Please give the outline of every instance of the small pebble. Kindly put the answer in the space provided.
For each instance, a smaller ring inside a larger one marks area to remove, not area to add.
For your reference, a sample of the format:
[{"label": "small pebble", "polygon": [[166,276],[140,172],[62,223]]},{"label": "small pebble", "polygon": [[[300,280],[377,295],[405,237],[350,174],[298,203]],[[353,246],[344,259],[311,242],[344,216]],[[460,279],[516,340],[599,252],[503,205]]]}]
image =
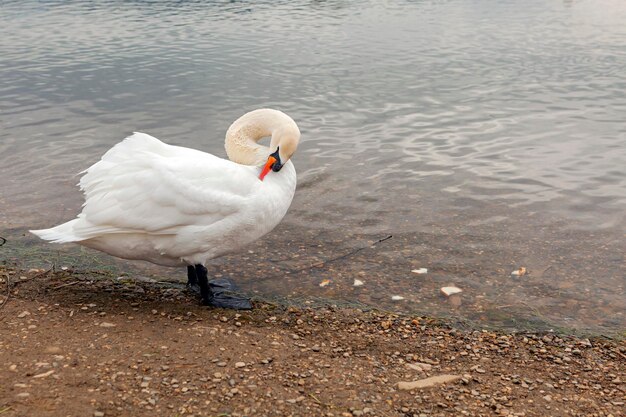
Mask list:
[{"label": "small pebble", "polygon": [[448,297],[455,294],[461,293],[462,291],[461,289],[455,286],[447,286],[440,289],[441,293],[447,297]]},{"label": "small pebble", "polygon": [[524,267],[520,267],[520,268],[511,272],[511,275],[514,276],[524,276],[527,272],[526,268]]}]

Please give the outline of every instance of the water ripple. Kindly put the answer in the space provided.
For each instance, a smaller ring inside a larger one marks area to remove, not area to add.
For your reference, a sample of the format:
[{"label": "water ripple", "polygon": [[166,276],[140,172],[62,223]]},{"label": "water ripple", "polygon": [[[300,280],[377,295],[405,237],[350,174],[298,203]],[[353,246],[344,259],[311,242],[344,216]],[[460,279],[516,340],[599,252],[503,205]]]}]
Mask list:
[{"label": "water ripple", "polygon": [[[618,0],[575,2],[463,2],[285,1],[195,1],[61,2],[28,0],[3,2],[0,23],[3,29],[0,53],[0,182],[2,220],[10,227],[28,227],[51,220],[40,213],[54,213],[55,221],[66,219],[81,205],[73,175],[95,161],[105,150],[134,130],[142,130],[173,143],[202,149],[223,156],[223,136],[228,124],[246,110],[262,106],[281,107],[297,120],[304,136],[296,161],[305,193],[297,197],[288,221],[312,228],[369,232],[419,232],[438,223],[461,230],[472,225],[503,224],[502,218],[523,225],[529,215],[566,220],[567,227],[598,231],[623,228],[626,197],[626,92],[626,48],[626,3]],[[488,212],[486,219],[474,218],[467,225],[462,218]]]}]

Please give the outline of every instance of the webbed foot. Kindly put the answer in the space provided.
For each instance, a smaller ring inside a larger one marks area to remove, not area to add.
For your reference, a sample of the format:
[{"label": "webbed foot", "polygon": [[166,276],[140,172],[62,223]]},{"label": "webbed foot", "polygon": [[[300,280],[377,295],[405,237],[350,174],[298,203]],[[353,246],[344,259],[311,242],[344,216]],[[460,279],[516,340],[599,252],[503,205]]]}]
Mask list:
[{"label": "webbed foot", "polygon": [[238,287],[230,280],[225,278],[215,279],[209,282],[207,276],[207,269],[202,265],[199,264],[194,266],[188,266],[188,277],[187,288],[192,292],[200,295],[204,305],[220,308],[234,309],[239,310],[248,310],[252,309],[252,304],[249,298],[243,297],[237,294]]},{"label": "webbed foot", "polygon": [[203,299],[203,304],[215,307],[242,310],[248,310],[252,309],[252,304],[249,298],[243,297],[237,294],[238,287],[229,279],[222,278],[220,279],[215,279],[208,282],[210,293],[209,297]]}]

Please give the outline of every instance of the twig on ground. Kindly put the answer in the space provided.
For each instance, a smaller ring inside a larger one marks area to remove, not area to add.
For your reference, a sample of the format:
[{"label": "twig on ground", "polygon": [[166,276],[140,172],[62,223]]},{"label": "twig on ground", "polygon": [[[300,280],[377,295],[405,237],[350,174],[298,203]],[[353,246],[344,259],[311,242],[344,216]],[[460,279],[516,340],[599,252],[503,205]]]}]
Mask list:
[{"label": "twig on ground", "polygon": [[392,235],[388,235],[387,237],[380,239],[376,242],[375,242],[370,246],[375,246],[376,244],[381,243],[392,238],[393,237]]},{"label": "twig on ground", "polygon": [[327,403],[323,402],[313,394],[309,394],[309,395],[317,404],[322,405],[329,408],[333,408],[332,404]]},{"label": "twig on ground", "polygon": [[0,305],[0,309],[2,309],[8,302],[10,297],[11,291],[11,287],[10,276],[9,274],[5,272],[4,274],[6,281],[6,297]]},{"label": "twig on ground", "polygon": [[342,255],[332,258],[320,261],[311,265],[300,268],[289,270],[289,273],[295,273],[316,268],[320,268],[328,264],[336,261],[341,260],[354,255],[359,252],[365,249],[372,248],[378,244],[390,239],[394,236],[390,235],[376,241],[373,244],[354,249]]},{"label": "twig on ground", "polygon": [[17,281],[14,284],[14,286],[17,286],[22,283],[36,279],[46,275],[53,271],[54,267],[53,265],[53,267],[43,272],[41,272],[29,278],[23,280]]},{"label": "twig on ground", "polygon": [[611,350],[620,356],[624,359],[626,359],[626,355],[625,355],[618,350],[617,349],[613,349]]},{"label": "twig on ground", "polygon": [[51,272],[54,269],[52,268],[48,270],[37,274],[27,279],[17,281],[11,285],[10,277],[8,273],[5,272],[4,275],[7,283],[6,292],[6,297],[4,301],[0,305],[1,310],[8,302],[11,294],[11,290],[12,286],[15,287],[22,283],[39,278],[39,277],[44,276]]},{"label": "twig on ground", "polygon": [[52,288],[52,290],[57,290],[62,288],[65,287],[69,286],[74,285],[81,282],[82,281],[73,281],[68,283],[62,284],[60,285]]}]

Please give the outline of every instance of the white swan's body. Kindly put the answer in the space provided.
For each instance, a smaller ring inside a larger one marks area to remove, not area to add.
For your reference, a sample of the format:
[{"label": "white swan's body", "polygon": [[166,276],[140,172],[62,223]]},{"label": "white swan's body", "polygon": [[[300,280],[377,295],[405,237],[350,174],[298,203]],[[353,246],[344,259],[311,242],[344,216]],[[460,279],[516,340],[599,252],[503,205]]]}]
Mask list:
[{"label": "white swan's body", "polygon": [[[74,242],[121,258],[147,261],[164,266],[204,265],[209,260],[236,250],[268,233],[281,221],[290,205],[296,188],[296,175],[294,166],[288,159],[291,153],[282,157],[287,161],[279,172],[270,172],[263,182],[259,178],[260,167],[277,146],[295,149],[300,134],[294,121],[285,114],[276,110],[262,109],[244,115],[231,126],[226,136],[226,147],[230,160],[222,159],[210,154],[187,148],[168,145],[146,134],[135,133],[108,151],[101,160],[86,170],[79,184],[85,195],[83,210],[75,219],[50,229],[31,231],[43,239],[59,243]],[[262,137],[272,135],[272,143],[269,148],[256,144]]]}]

